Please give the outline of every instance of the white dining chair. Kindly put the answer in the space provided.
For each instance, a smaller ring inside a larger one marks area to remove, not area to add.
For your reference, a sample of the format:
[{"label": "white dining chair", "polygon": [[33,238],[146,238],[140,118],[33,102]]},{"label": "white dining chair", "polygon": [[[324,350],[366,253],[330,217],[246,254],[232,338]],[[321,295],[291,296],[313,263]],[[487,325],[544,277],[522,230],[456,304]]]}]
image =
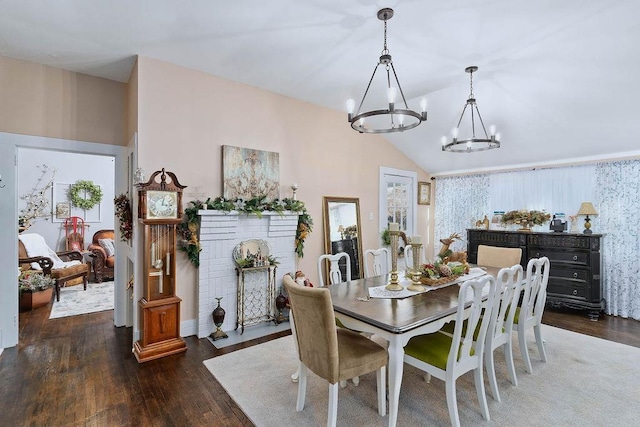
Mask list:
[{"label": "white dining chair", "polygon": [[484,245],[479,245],[477,255],[477,264],[482,266],[500,268],[507,268],[520,263],[522,254],[522,248],[515,248],[499,247]]},{"label": "white dining chair", "polygon": [[[325,284],[324,278],[326,263],[329,262],[329,269],[327,273],[327,284],[342,283],[340,282],[349,281],[352,279],[351,270],[351,260],[349,255],[345,252],[340,252],[334,255],[330,254],[324,254],[319,257],[317,263],[318,268],[319,286],[324,288]],[[346,273],[345,277],[343,277],[340,267],[340,262],[343,257],[345,261]]]},{"label": "white dining chair", "polygon": [[391,263],[390,258],[390,251],[386,248],[381,248],[377,249],[369,249],[364,252],[365,277],[372,277],[387,274],[390,272],[390,267]]},{"label": "white dining chair", "polygon": [[494,307],[491,316],[489,327],[486,338],[484,361],[488,379],[491,387],[493,397],[497,402],[501,401],[496,378],[494,358],[494,351],[499,348],[503,348],[511,383],[517,387],[517,379],[514,365],[512,341],[512,332],[516,310],[521,292],[523,279],[523,270],[521,265],[517,264],[509,268],[504,268],[499,271],[496,279],[498,292],[502,294],[499,299],[499,305]]},{"label": "white dining chair", "polygon": [[[484,386],[483,375],[483,359],[485,339],[491,316],[491,311],[495,305],[499,304],[499,294],[496,290],[496,282],[492,276],[487,275],[463,282],[460,286],[454,331],[452,335],[440,332],[418,336],[411,338],[405,348],[404,362],[417,368],[435,377],[445,381],[446,397],[451,422],[453,426],[460,426],[457,404],[456,389],[456,379],[467,372],[473,371],[476,391],[482,414],[485,420],[490,419]],[[467,309],[465,303],[470,301],[471,305]],[[477,333],[477,341],[473,338]]]},{"label": "white dining chair", "polygon": [[537,346],[543,363],[547,361],[547,357],[541,332],[542,318],[546,302],[546,290],[549,277],[550,261],[546,256],[539,258],[533,258],[529,260],[524,283],[524,294],[521,305],[517,310],[514,319],[514,323],[517,327],[518,338],[523,360],[528,373],[532,373],[532,367],[526,343],[526,331],[533,328]]}]

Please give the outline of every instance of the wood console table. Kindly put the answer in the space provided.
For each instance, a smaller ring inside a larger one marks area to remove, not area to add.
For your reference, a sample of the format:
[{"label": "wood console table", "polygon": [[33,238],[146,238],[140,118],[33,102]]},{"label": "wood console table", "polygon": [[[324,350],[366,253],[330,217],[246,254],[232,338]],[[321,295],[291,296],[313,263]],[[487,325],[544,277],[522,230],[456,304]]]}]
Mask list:
[{"label": "wood console table", "polygon": [[518,247],[522,249],[521,264],[525,270],[529,259],[547,256],[550,261],[550,272],[547,290],[547,304],[553,307],[566,307],[576,309],[586,309],[591,320],[597,320],[600,312],[604,309],[600,271],[601,262],[600,245],[602,234],[583,234],[551,232],[526,232],[468,229],[467,234],[468,245],[467,250],[469,263],[476,263],[478,245],[483,245],[505,247]]}]

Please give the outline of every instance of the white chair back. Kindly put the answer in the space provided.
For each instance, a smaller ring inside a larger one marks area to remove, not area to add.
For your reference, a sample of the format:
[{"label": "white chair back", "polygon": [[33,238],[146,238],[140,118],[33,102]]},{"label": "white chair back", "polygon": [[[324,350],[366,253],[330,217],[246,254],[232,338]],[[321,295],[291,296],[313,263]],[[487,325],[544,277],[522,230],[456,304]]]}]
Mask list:
[{"label": "white chair back", "polygon": [[529,260],[524,283],[524,294],[518,316],[518,318],[514,320],[517,324],[519,343],[527,372],[532,373],[532,367],[526,344],[526,331],[533,327],[537,345],[542,361],[546,362],[547,358],[543,340],[541,334],[542,317],[546,303],[546,290],[549,276],[550,262],[546,256],[540,258],[533,258]]},{"label": "white chair back", "polygon": [[369,249],[364,252],[365,277],[370,277],[383,275],[389,273],[391,264],[390,257],[390,251],[386,248],[381,248],[377,249]]},{"label": "white chair back", "polygon": [[494,306],[486,338],[485,357],[485,365],[494,400],[501,401],[495,375],[494,350],[503,346],[507,366],[512,384],[517,386],[517,380],[514,366],[512,346],[512,337],[513,323],[522,288],[523,278],[523,270],[521,265],[517,264],[509,268],[502,268],[497,275],[497,292],[500,296],[497,300],[498,305]]},{"label": "white chair back", "polygon": [[[324,276],[326,263],[329,262],[329,269],[327,275],[327,284],[334,284],[352,280],[351,269],[351,262],[349,254],[344,252],[340,252],[334,255],[328,254],[321,255],[318,259],[318,267],[319,287],[325,287]],[[343,277],[340,268],[340,261],[343,257],[345,259],[346,277]]]}]

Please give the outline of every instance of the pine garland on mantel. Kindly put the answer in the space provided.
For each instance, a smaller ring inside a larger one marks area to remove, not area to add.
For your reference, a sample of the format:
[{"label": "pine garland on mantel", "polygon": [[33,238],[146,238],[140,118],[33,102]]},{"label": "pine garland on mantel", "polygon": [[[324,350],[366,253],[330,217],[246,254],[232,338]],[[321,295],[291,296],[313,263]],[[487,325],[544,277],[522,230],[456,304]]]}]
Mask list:
[{"label": "pine garland on mantel", "polygon": [[237,199],[227,199],[220,197],[213,199],[209,198],[204,202],[198,200],[190,201],[184,212],[184,220],[180,225],[178,230],[182,238],[180,249],[186,253],[188,258],[195,267],[199,267],[199,254],[202,249],[198,237],[200,225],[198,211],[203,209],[227,212],[235,211],[241,214],[262,216],[263,212],[275,212],[282,216],[287,211],[298,213],[298,223],[295,240],[295,251],[298,257],[303,258],[304,242],[313,227],[313,221],[306,209],[304,202],[289,198],[267,201],[265,196],[259,196],[249,200]]}]

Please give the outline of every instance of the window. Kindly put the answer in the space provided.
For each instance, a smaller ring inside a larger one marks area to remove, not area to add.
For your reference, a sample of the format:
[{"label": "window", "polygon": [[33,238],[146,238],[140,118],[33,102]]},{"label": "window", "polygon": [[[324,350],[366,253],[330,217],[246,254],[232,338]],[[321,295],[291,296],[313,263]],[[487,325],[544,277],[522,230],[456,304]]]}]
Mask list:
[{"label": "window", "polygon": [[417,208],[416,186],[417,178],[416,172],[382,167],[380,169],[380,201],[379,214],[380,222],[379,226],[381,230],[385,229],[390,222],[398,222],[401,231],[404,231],[408,235],[413,235],[416,228],[415,215]]}]

